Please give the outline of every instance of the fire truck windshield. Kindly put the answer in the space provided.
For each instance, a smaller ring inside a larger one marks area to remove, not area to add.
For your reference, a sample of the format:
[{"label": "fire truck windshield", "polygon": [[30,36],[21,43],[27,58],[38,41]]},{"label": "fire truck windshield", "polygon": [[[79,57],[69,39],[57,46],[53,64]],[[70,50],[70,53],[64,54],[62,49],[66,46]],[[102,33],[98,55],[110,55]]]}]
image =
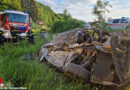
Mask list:
[{"label": "fire truck windshield", "polygon": [[8,13],[8,21],[13,22],[14,22],[27,23],[28,21],[28,16],[26,15],[17,14],[13,13]]}]

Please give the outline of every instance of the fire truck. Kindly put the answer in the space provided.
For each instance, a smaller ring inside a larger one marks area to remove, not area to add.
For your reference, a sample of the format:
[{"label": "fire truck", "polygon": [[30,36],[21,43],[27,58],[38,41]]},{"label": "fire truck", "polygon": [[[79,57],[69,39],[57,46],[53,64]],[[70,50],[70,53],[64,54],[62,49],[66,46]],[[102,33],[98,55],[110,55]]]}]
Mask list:
[{"label": "fire truck", "polygon": [[4,42],[9,40],[11,39],[14,43],[18,43],[18,41],[22,38],[28,38],[29,43],[31,41],[33,41],[34,35],[33,36],[32,31],[29,25],[30,22],[28,21],[30,21],[28,13],[18,11],[6,10],[2,12],[0,12],[0,45],[3,44],[4,44]]}]

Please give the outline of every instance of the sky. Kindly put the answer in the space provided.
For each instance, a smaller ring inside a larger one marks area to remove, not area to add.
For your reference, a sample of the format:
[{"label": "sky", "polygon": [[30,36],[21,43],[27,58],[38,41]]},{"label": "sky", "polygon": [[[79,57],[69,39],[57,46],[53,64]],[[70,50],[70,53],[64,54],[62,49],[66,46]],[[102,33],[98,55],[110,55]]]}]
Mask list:
[{"label": "sky", "polygon": [[[68,13],[70,13],[72,16],[74,18],[88,22],[90,22],[94,20],[95,19],[97,18],[92,14],[93,8],[96,3],[97,0],[36,0],[47,6],[50,6],[53,11],[57,13],[63,13],[63,10],[66,9],[67,9]],[[107,16],[105,17],[110,18],[108,17],[114,18],[129,17],[130,17],[130,0],[107,0],[112,5],[112,8],[108,9],[110,10],[110,13],[105,15]],[[102,0],[102,1],[106,1],[106,0]]]}]

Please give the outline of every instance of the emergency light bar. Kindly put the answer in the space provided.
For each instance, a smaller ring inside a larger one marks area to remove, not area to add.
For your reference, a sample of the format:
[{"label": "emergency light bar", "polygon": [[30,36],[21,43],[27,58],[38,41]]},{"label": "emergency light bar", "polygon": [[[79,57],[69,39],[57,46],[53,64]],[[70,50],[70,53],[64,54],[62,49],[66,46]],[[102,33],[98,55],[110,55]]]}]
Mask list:
[{"label": "emergency light bar", "polygon": [[28,13],[24,12],[17,11],[9,10],[8,9],[3,12],[5,12],[18,14],[28,15]]}]

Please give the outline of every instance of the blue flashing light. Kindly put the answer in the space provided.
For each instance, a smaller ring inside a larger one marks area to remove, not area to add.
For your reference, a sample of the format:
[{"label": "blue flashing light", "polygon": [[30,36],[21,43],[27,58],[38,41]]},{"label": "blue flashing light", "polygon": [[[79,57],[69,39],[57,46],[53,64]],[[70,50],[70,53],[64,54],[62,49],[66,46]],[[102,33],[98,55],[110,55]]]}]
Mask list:
[{"label": "blue flashing light", "polygon": [[29,14],[26,12],[24,12],[24,14]]},{"label": "blue flashing light", "polygon": [[25,27],[21,27],[20,30],[25,30],[26,28]]},{"label": "blue flashing light", "polygon": [[15,11],[7,9],[6,8],[5,12],[9,12],[16,13],[27,14],[28,16],[28,13],[19,11]]},{"label": "blue flashing light", "polygon": [[7,9],[4,11],[13,11],[8,9]]}]

